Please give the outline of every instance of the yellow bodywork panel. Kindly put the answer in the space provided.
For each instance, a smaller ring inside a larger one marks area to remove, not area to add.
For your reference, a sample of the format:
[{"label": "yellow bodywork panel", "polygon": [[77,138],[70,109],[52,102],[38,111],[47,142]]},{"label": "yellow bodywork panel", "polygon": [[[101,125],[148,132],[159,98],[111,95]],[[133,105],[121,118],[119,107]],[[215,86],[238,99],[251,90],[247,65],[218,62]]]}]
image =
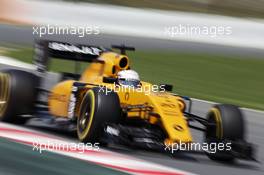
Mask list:
[{"label": "yellow bodywork panel", "polygon": [[105,53],[104,53],[99,57],[97,62],[95,62],[91,63],[89,67],[84,71],[81,77],[80,81],[88,83],[102,83],[102,77],[116,77],[117,73],[121,70],[125,70],[129,68],[129,61],[127,56],[111,52],[107,52]]},{"label": "yellow bodywork panel", "polygon": [[52,92],[50,95],[48,100],[49,110],[50,113],[57,117],[67,117],[68,115],[69,100],[70,98],[72,88],[73,80],[67,80],[69,81],[64,81],[60,83],[53,87]]},{"label": "yellow bodywork panel", "polygon": [[[116,78],[119,71],[129,69],[130,65],[129,60],[127,56],[111,52],[104,52],[94,63],[93,61],[83,73],[79,81],[70,80],[59,83],[51,90],[51,93],[48,101],[50,113],[58,117],[68,117],[68,110],[71,96],[72,86],[74,82],[86,83],[84,89],[85,91],[77,98],[82,98],[83,94],[88,90],[96,86],[104,86],[115,91],[119,97],[122,109],[125,110],[130,106],[144,106],[148,107],[148,110],[126,110],[128,118],[137,117],[154,124],[160,125],[166,133],[167,137],[166,141],[171,143],[176,142],[192,142],[191,134],[183,112],[185,108],[185,104],[181,97],[175,96],[167,92],[153,92],[150,90],[151,84],[146,82],[141,82],[141,87],[137,89],[125,88],[116,84],[106,83],[103,82],[103,77],[111,77]],[[78,116],[79,105],[77,104],[75,112]],[[81,102],[81,99],[77,100]]]},{"label": "yellow bodywork panel", "polygon": [[[119,97],[122,105],[137,105],[141,104],[141,105],[145,104],[153,108],[152,113],[158,114],[160,118],[156,118],[156,123],[160,122],[162,126],[167,133],[170,140],[174,142],[191,142],[192,140],[191,134],[185,118],[182,111],[183,109],[181,100],[178,99],[181,97],[173,96],[167,92],[140,92],[140,90],[131,92],[131,90],[126,91],[118,92]],[[128,117],[132,117],[139,116],[143,119],[153,121],[155,117],[150,115],[147,115],[143,112],[136,112],[128,113]],[[142,90],[144,86],[148,88],[152,84],[142,83]]]}]

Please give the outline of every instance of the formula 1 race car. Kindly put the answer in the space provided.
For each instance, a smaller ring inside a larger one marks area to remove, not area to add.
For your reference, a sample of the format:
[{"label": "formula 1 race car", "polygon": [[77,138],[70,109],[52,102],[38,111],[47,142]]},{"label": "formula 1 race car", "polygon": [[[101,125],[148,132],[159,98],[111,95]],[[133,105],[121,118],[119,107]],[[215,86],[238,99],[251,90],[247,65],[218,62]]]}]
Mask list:
[{"label": "formula 1 race car", "polygon": [[[37,70],[29,72],[24,70],[8,69],[0,72],[0,119],[5,122],[18,123],[23,123],[32,117],[37,119],[48,125],[55,125],[65,127],[71,126],[77,133],[79,140],[83,142],[99,143],[105,145],[111,143],[148,149],[170,150],[175,148],[180,142],[189,145],[194,142],[189,128],[204,132],[204,143],[230,143],[229,149],[217,149],[214,153],[204,152],[213,160],[229,161],[238,158],[250,160],[254,160],[254,150],[252,144],[245,141],[245,123],[240,109],[234,105],[220,104],[213,106],[206,116],[197,116],[191,112],[192,102],[190,98],[172,93],[172,86],[167,84],[155,85],[140,80],[138,74],[132,70],[126,51],[136,49],[124,45],[114,46],[110,49],[95,46],[77,45],[60,42],[40,40],[35,43],[35,53],[34,62]],[[77,71],[80,64],[88,64],[82,62],[89,62],[89,65],[81,75],[77,73],[62,73],[62,78],[56,85],[49,89],[44,88],[50,58],[56,59],[75,60]],[[116,53],[112,49],[119,49],[121,53]],[[47,121],[47,116],[53,119]]]}]

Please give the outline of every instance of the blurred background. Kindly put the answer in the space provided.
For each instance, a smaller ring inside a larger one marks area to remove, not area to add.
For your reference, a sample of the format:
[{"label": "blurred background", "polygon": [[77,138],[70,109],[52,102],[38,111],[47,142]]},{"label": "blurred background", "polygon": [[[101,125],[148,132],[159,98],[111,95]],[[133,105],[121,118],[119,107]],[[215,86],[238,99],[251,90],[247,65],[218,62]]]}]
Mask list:
[{"label": "blurred background", "polygon": [[81,2],[85,2],[105,4],[119,5],[124,6],[140,8],[149,8],[156,9],[169,10],[173,11],[176,10],[178,11],[195,12],[213,14],[228,15],[232,16],[247,17],[255,17],[260,18],[264,17],[264,4],[263,0],[240,0],[236,1],[230,0],[221,0],[223,1],[217,0],[162,0],[164,1],[158,0],[154,1],[150,0],[129,0],[125,1],[119,0],[66,0],[64,1]]},{"label": "blurred background", "polygon": [[[264,68],[264,33],[264,24],[263,20],[264,14],[264,0],[241,0],[237,1],[227,0],[158,0],[154,1],[148,0],[70,0],[58,1],[22,0],[1,0],[0,5],[0,53],[7,58],[17,59],[24,62],[31,63],[32,59],[34,39],[48,39],[109,47],[113,44],[124,44],[136,47],[136,52],[127,54],[131,57],[133,69],[137,70],[145,81],[156,83],[166,83],[174,85],[174,92],[200,99],[219,102],[232,103],[245,107],[264,110]],[[70,63],[56,63],[51,67],[51,71],[72,71],[73,67]]]},{"label": "blurred background", "polygon": [[[132,63],[132,69],[138,71],[142,80],[157,84],[164,83],[173,85],[175,93],[196,98],[194,105],[194,111],[200,115],[204,115],[212,103],[207,101],[222,103],[232,103],[248,109],[244,109],[249,126],[249,140],[259,146],[263,146],[263,113],[254,109],[264,111],[264,0],[124,0],[8,0],[0,0],[0,69],[14,66],[28,69],[32,69],[32,63],[34,52],[33,46],[36,39],[45,39],[62,41],[77,44],[83,44],[101,46],[109,48],[113,45],[122,44],[136,47],[136,51],[127,53]],[[90,163],[69,158],[50,152],[40,155],[29,147],[0,138],[0,174],[99,174],[124,174]],[[185,157],[180,155],[176,159],[150,152],[126,149],[124,150],[110,150],[174,168],[178,168],[200,174],[263,174],[263,169],[256,167],[247,163],[235,165],[212,163],[212,161],[198,155]],[[74,65],[70,62],[63,60],[53,60],[49,70],[53,72],[74,72]],[[62,137],[77,142],[75,138],[64,134]],[[260,160],[264,161],[263,153],[259,153]],[[0,127],[1,132],[5,137],[5,131]],[[194,131],[194,137],[199,138],[198,134]],[[81,65],[81,71],[88,65]],[[50,78],[54,80],[55,74],[51,74]],[[57,133],[51,132],[52,135],[61,135]],[[22,133],[16,132],[15,136]]]}]

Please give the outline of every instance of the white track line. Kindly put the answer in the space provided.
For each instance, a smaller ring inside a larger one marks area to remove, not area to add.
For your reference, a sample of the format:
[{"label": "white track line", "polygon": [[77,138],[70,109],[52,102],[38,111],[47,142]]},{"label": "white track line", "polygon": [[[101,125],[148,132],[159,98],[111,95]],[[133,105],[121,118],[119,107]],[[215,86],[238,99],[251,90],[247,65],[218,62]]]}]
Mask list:
[{"label": "white track line", "polygon": [[0,56],[0,64],[4,65],[17,67],[25,69],[31,69],[29,70],[36,69],[36,66],[35,66],[31,64],[26,63],[16,60],[16,59],[4,56]]},{"label": "white track line", "polygon": [[[87,161],[95,163],[103,166],[132,174],[147,175],[153,174],[166,175],[177,175],[194,174],[188,172],[168,167],[154,163],[149,162],[129,156],[116,153],[102,149],[98,150],[87,150],[87,149],[83,152],[83,150],[69,149],[64,149],[67,147],[61,147],[61,145],[72,145],[73,143],[72,141],[59,137],[36,131],[13,125],[2,123],[0,123],[0,137],[7,138],[16,142],[28,145],[32,147],[32,151],[38,151],[40,150],[34,149],[36,145],[40,146],[49,145],[59,145],[58,147],[53,146],[49,151],[68,156]],[[44,150],[41,154],[45,154]],[[78,153],[82,151],[83,153]]]},{"label": "white track line", "polygon": [[[264,111],[258,110],[247,108],[242,107],[241,109],[246,111],[262,114],[264,114]],[[198,102],[200,102],[213,105],[215,104],[219,104],[218,103],[210,101],[204,100],[193,98],[191,99]]]}]

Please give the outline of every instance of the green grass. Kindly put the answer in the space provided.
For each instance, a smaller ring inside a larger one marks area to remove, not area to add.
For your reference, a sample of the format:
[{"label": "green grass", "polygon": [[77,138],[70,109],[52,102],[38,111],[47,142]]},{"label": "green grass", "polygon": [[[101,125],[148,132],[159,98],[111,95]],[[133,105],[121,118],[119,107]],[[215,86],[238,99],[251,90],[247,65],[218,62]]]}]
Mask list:
[{"label": "green grass", "polygon": [[[31,63],[33,62],[33,55],[34,53],[32,48],[28,47],[25,47],[21,48],[15,48],[15,50],[13,51],[8,51],[5,53],[3,54],[9,57],[15,58],[19,60],[24,62]],[[49,69],[53,71],[62,72],[69,72],[74,73],[75,71],[75,65],[73,61],[70,61],[58,59],[51,59],[51,61],[49,65]],[[80,67],[78,70],[81,72],[86,68],[88,64],[86,63],[82,63],[81,65],[80,63]]]},{"label": "green grass", "polygon": [[[129,54],[132,64],[132,68],[139,72],[142,80],[148,81],[157,84],[161,83],[174,84],[174,92],[192,97],[224,103],[230,103],[246,107],[260,109],[264,110],[264,59],[242,58],[237,58],[212,55],[200,55],[160,52],[155,51],[151,52],[137,51],[137,52]],[[32,61],[32,49],[24,48],[20,50],[7,52],[7,55],[23,61],[30,62]],[[59,63],[54,61],[55,64],[50,68],[53,70],[67,71],[68,70],[74,70],[72,62],[66,62],[60,61]]]}]

